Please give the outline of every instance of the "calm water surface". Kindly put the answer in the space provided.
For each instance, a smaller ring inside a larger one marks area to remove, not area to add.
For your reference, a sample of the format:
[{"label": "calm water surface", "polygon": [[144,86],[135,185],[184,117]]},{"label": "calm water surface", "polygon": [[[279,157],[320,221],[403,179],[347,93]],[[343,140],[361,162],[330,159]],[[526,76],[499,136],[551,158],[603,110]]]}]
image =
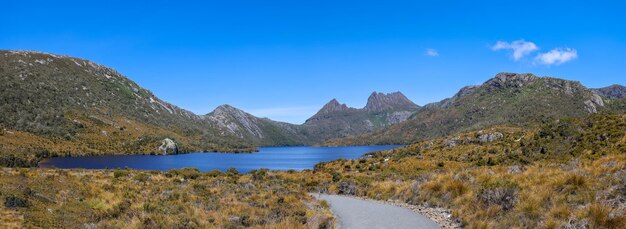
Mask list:
[{"label": "calm water surface", "polygon": [[263,168],[267,168],[271,170],[287,170],[292,169],[297,170],[312,169],[316,163],[341,159],[356,159],[366,153],[396,148],[400,145],[386,145],[384,146],[358,146],[336,147],[313,147],[309,146],[293,147],[261,147],[259,152],[248,154],[216,153],[197,153],[173,155],[162,155],[158,156],[142,155],[89,156],[85,157],[63,157],[47,159],[40,163],[40,167],[51,168],[81,168],[94,169],[117,168],[126,168],[152,170],[167,170],[177,168],[195,167],[202,171],[223,170],[233,167],[242,172]]}]

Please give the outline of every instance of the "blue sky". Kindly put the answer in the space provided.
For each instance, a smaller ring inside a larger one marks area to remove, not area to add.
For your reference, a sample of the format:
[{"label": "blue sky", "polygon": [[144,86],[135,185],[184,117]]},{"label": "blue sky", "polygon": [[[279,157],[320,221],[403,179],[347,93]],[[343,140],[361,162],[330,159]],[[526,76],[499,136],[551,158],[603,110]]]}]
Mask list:
[{"label": "blue sky", "polygon": [[615,1],[312,1],[19,1],[7,0],[0,10],[0,49],[23,49],[70,55],[91,60],[114,68],[165,100],[199,114],[208,113],[220,104],[229,104],[257,115],[299,124],[333,98],[354,107],[363,107],[371,91],[391,92],[400,91],[415,102],[421,105],[451,96],[463,86],[482,83],[499,72],[529,72],[580,81],[590,87],[600,87],[612,84],[626,84],[626,13],[626,4]]}]

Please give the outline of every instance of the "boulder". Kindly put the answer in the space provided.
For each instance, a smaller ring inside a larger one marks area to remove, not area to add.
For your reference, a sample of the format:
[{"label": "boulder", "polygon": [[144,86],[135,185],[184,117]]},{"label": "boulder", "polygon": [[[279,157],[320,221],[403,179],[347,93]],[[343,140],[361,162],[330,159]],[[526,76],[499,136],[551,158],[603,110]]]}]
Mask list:
[{"label": "boulder", "polygon": [[457,141],[461,140],[460,139],[460,136],[457,136],[451,139],[445,140],[444,144],[446,145],[444,146],[451,147],[455,147],[457,145]]},{"label": "boulder", "polygon": [[482,143],[492,142],[499,139],[503,138],[505,136],[501,133],[499,132],[496,132],[492,133],[482,134],[478,136],[478,140]]},{"label": "boulder", "polygon": [[165,155],[170,154],[177,154],[178,152],[178,147],[176,143],[171,139],[167,138],[166,137],[163,141],[162,139],[162,144],[160,145],[158,149]]}]

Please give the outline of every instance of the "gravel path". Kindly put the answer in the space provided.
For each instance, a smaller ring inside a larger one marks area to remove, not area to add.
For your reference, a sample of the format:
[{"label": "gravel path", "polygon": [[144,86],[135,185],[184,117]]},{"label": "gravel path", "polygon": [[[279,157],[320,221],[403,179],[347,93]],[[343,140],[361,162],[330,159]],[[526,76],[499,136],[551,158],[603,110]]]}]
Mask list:
[{"label": "gravel path", "polygon": [[394,229],[413,228],[419,228],[428,229],[441,228],[436,223],[424,216],[416,213],[406,208],[386,204],[375,201],[365,200],[344,196],[319,194],[312,194],[317,198],[325,200],[329,203],[334,214],[338,221],[339,228],[348,229],[352,228],[361,229],[375,228],[377,229],[390,228]]}]

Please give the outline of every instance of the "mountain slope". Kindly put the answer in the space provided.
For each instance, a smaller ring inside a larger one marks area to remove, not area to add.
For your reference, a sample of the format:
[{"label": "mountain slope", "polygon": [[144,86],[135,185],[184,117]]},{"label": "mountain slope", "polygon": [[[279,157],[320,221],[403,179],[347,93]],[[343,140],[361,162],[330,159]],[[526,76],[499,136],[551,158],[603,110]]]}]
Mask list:
[{"label": "mountain slope", "polygon": [[199,116],[163,101],[116,71],[93,62],[77,58],[29,51],[0,51],[0,125],[3,133],[0,137],[2,152],[14,152],[69,155],[112,153],[157,153],[163,139],[173,138],[181,151],[216,150],[250,146],[234,136],[219,133],[215,128],[204,122]]},{"label": "mountain slope", "polygon": [[223,105],[218,107],[210,113],[201,117],[207,122],[218,128],[222,134],[227,134],[234,135],[245,141],[255,145],[265,146],[294,145],[302,145],[310,142],[300,134],[300,126],[287,123],[274,121],[266,118],[259,118],[243,111],[228,105]]},{"label": "mountain slope", "polygon": [[459,131],[465,131],[474,130],[498,124],[507,123],[522,125],[532,122],[563,117],[579,117],[605,109],[605,100],[601,97],[577,82],[548,77],[540,77],[530,74],[500,73],[493,78],[478,86],[465,87],[452,97],[423,107],[406,121],[369,134],[328,141],[329,145],[361,144],[410,143],[420,139],[449,135]]},{"label": "mountain slope", "polygon": [[571,117],[549,120],[532,127],[519,127],[506,124],[469,132],[458,132],[453,135],[429,139],[391,150],[368,154],[367,157],[353,160],[338,160],[316,165],[312,174],[321,177],[334,177],[326,187],[329,193],[346,194],[393,202],[436,206],[447,208],[466,228],[626,228],[626,204],[625,200],[626,186],[626,114],[608,114],[603,112],[576,118]]}]

